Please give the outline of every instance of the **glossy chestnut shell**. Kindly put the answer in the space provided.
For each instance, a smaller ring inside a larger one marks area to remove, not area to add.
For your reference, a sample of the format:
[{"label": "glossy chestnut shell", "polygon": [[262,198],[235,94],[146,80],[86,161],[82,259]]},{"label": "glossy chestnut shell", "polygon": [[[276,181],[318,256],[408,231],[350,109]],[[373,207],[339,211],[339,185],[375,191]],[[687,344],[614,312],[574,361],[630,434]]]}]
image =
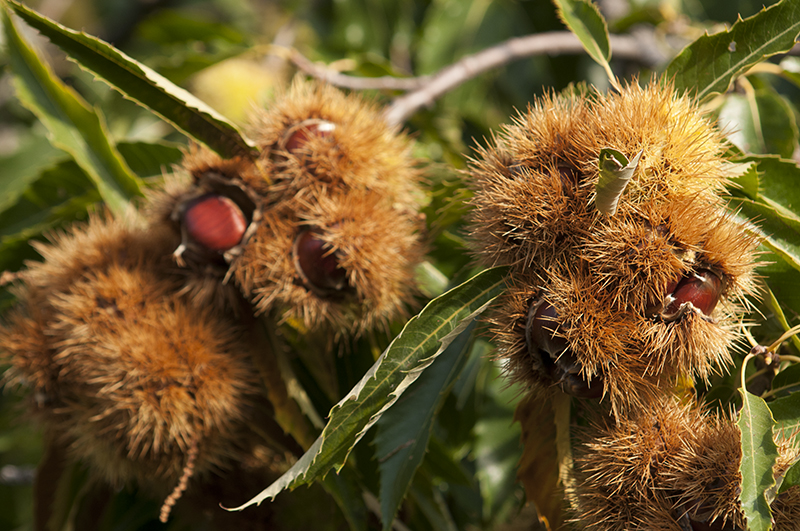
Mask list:
[{"label": "glossy chestnut shell", "polygon": [[672,302],[666,307],[666,314],[673,314],[678,312],[681,306],[688,302],[708,316],[713,312],[722,295],[724,284],[721,278],[710,270],[701,269],[681,279],[672,292]]},{"label": "glossy chestnut shell", "polygon": [[538,357],[552,378],[565,393],[582,398],[600,398],[603,393],[603,385],[601,376],[596,376],[593,382],[586,381],[581,374],[581,368],[576,355],[570,348],[567,339],[555,334],[558,327],[558,314],[553,306],[543,301],[534,301],[529,310],[525,330],[526,344],[530,355]]},{"label": "glossy chestnut shell", "polygon": [[283,147],[287,152],[295,154],[302,152],[311,137],[319,137],[326,138],[331,136],[336,127],[334,123],[323,120],[308,120],[297,125],[289,130],[283,141]]},{"label": "glossy chestnut shell", "polygon": [[248,225],[248,221],[240,208],[233,200],[219,194],[209,193],[192,200],[183,211],[182,222],[186,232],[193,240],[209,250],[220,252],[227,251],[240,243]]},{"label": "glossy chestnut shell", "polygon": [[348,287],[346,271],[339,266],[339,259],[328,244],[318,237],[318,233],[313,230],[305,230],[296,237],[293,248],[293,259],[297,271],[305,285],[320,294],[328,295],[343,291]]}]

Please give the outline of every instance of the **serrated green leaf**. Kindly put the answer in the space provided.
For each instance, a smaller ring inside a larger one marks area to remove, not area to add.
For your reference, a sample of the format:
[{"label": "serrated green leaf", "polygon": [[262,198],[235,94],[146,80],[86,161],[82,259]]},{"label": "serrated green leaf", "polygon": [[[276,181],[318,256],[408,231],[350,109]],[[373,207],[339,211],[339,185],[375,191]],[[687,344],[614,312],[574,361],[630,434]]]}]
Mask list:
[{"label": "serrated green leaf", "polygon": [[183,157],[183,151],[177,144],[165,142],[150,143],[144,142],[119,142],[117,148],[131,169],[142,178],[163,176],[165,172],[170,172],[173,166],[179,164]]},{"label": "serrated green leaf", "polygon": [[751,199],[757,200],[759,193],[759,178],[757,168],[757,164],[750,162],[741,163],[737,161],[736,165],[742,164],[742,171],[733,172],[729,177],[734,185],[733,188],[739,191]]},{"label": "serrated green leaf", "polygon": [[188,92],[146,66],[101,40],[84,33],[69,29],[12,0],[7,0],[14,12],[60,47],[82,67],[89,70],[125,96],[141,104],[192,138],[205,144],[225,157],[251,154],[255,149],[252,143],[241,134],[234,124]]},{"label": "serrated green leaf", "polygon": [[756,220],[763,233],[763,245],[768,249],[779,256],[794,268],[800,271],[800,217],[774,203],[767,204],[742,198],[731,198],[730,205],[751,220]]},{"label": "serrated green leaf", "polygon": [[559,16],[564,24],[575,34],[589,55],[604,68],[612,84],[617,83],[609,64],[611,56],[607,23],[594,3],[587,0],[553,0]]},{"label": "serrated green leaf", "polygon": [[139,179],[132,173],[109,138],[105,121],[99,111],[91,109],[79,95],[61,82],[24,41],[19,34],[4,5],[2,11],[9,60],[14,74],[14,84],[20,101],[37,116],[47,129],[51,143],[70,154],[97,186],[103,199],[112,211],[119,214],[126,210],[130,199],[142,195]]},{"label": "serrated green leaf", "polygon": [[595,190],[595,205],[598,211],[611,216],[615,214],[618,202],[626,187],[634,175],[643,151],[638,152],[630,162],[623,153],[611,148],[602,148],[599,155],[599,178]]},{"label": "serrated green leaf", "polygon": [[436,413],[453,383],[465,365],[467,358],[465,351],[469,345],[474,326],[474,321],[462,332],[417,380],[410,386],[401,399],[377,421],[377,431],[374,441],[381,480],[380,499],[383,530],[390,529],[400,505],[425,454]]},{"label": "serrated green leaf", "polygon": [[742,461],[739,468],[742,478],[742,486],[740,497],[742,510],[747,520],[749,531],[768,531],[771,527],[771,511],[765,493],[776,484],[772,471],[779,453],[773,437],[773,428],[775,424],[770,409],[764,400],[740,388],[743,402],[737,421],[741,434]]},{"label": "serrated green leaf", "polygon": [[32,183],[39,179],[41,172],[67,156],[64,152],[54,147],[43,138],[39,138],[28,142],[12,155],[0,157],[0,167],[2,171],[0,175],[0,190],[4,191],[0,199],[0,212],[4,211],[16,203],[19,198]]},{"label": "serrated green leaf", "polygon": [[774,400],[769,403],[769,408],[775,421],[775,432],[777,436],[787,439],[795,437],[795,444],[800,443],[800,393],[793,393],[791,395]]},{"label": "serrated green leaf", "polygon": [[488,269],[430,302],[418,315],[412,318],[357,385],[331,410],[328,423],[322,434],[291,469],[261,493],[243,505],[230,510],[241,510],[252,505],[256,505],[288,488],[293,488],[324,476],[333,468],[341,469],[351,450],[364,435],[422,373],[489,304],[503,290],[506,267]]},{"label": "serrated green leaf", "polygon": [[792,48],[800,31],[800,0],[784,0],[753,16],[736,22],[730,30],[701,37],[685,48],[668,66],[663,76],[664,81],[672,81],[677,91],[686,91],[695,96],[701,102],[726,91],[734,79],[754,65],[773,55],[785,52]]},{"label": "serrated green leaf", "polygon": [[781,207],[778,211],[790,217],[796,217],[796,213],[800,207],[800,189],[797,185],[800,181],[800,169],[796,161],[775,155],[747,156],[740,160],[755,163],[758,176],[758,196],[749,198],[754,199],[763,198],[766,205],[775,205]]}]

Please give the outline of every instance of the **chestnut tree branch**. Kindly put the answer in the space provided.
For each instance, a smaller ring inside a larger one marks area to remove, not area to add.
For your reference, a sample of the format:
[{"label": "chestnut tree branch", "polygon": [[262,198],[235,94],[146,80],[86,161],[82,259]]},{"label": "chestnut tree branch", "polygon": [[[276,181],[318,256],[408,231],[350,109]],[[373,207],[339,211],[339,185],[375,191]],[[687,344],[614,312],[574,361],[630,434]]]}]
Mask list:
[{"label": "chestnut tree branch", "polygon": [[[567,31],[541,33],[512,39],[466,57],[426,78],[420,87],[398,98],[384,110],[384,116],[390,125],[400,124],[422,107],[430,106],[438,97],[486,71],[501,66],[518,59],[536,55],[554,55],[583,53],[584,49],[575,35]],[[610,35],[610,44],[613,51],[613,57],[637,61],[647,64],[655,64],[664,60],[652,44],[640,36],[626,35]]]},{"label": "chestnut tree branch", "polygon": [[[356,90],[391,90],[408,91],[408,93],[395,99],[383,112],[389,125],[397,125],[405,121],[420,108],[432,105],[437,98],[467,81],[489,70],[502,66],[515,60],[537,55],[547,55],[582,54],[585,50],[577,37],[569,31],[554,31],[513,38],[471,55],[467,56],[431,75],[402,78],[390,76],[374,77],[362,77],[347,75],[309,60],[294,48],[272,47],[272,53],[282,56],[290,61],[302,72],[336,86]],[[651,31],[632,34],[609,36],[614,58],[630,60],[653,66],[665,61],[666,55],[659,50]]]}]

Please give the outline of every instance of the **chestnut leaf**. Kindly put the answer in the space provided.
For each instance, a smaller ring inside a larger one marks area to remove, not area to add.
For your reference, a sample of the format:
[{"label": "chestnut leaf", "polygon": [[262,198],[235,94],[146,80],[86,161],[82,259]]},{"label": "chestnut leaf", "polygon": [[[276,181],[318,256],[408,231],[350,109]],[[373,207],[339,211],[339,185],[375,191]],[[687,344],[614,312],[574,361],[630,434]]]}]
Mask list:
[{"label": "chestnut leaf", "polygon": [[746,516],[749,531],[768,531],[771,527],[771,510],[765,493],[776,485],[772,470],[778,456],[778,451],[773,436],[773,427],[775,423],[769,408],[763,399],[740,388],[743,402],[737,422],[741,432],[742,461],[739,468],[742,478],[742,488],[740,496],[742,510]]},{"label": "chestnut leaf", "polygon": [[47,64],[41,60],[20,34],[7,9],[3,6],[2,15],[9,62],[14,75],[13,82],[20,102],[38,117],[48,131],[48,136],[52,145],[69,153],[84,172],[91,178],[107,205],[115,214],[120,215],[126,210],[131,199],[142,195],[140,180],[130,169],[118,151],[109,134],[105,119],[98,109],[94,109],[76,92],[61,81]]},{"label": "chestnut leaf", "polygon": [[240,510],[275,497],[281,491],[309,483],[318,478],[324,478],[331,469],[341,470],[350,452],[363,436],[419,377],[503,290],[507,268],[499,267],[487,270],[429,302],[421,312],[409,320],[403,329],[356,386],[330,410],[328,422],[320,436],[292,468],[254,498],[240,506],[228,510]]},{"label": "chestnut leaf", "polygon": [[57,23],[17,2],[9,1],[8,6],[29,24],[45,35],[81,67],[91,72],[128,98],[147,108],[192,138],[207,145],[225,157],[250,154],[255,148],[252,143],[226,118],[184,89],[176,85],[150,68],[130,57],[108,43],[82,32],[77,32]]},{"label": "chestnut leaf", "polygon": [[668,66],[662,78],[666,82],[672,82],[678,91],[686,90],[702,103],[717,94],[725,93],[733,80],[752,66],[775,54],[786,52],[792,48],[800,31],[800,0],[784,0],[744,20],[740,19],[727,31],[701,37],[686,47]]}]

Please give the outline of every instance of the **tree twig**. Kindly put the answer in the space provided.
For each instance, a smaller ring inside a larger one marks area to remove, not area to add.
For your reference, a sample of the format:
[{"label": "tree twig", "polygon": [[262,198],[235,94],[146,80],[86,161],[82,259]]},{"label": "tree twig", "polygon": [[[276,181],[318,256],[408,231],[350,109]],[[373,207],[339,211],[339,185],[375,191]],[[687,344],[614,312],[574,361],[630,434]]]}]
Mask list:
[{"label": "tree twig", "polygon": [[336,86],[356,90],[399,90],[406,91],[418,89],[428,82],[431,76],[401,78],[389,76],[375,77],[360,77],[347,75],[313,62],[306,58],[295,49],[290,49],[287,58],[302,72]]},{"label": "tree twig", "polygon": [[[466,57],[434,74],[417,89],[397,99],[385,109],[384,116],[390,125],[400,124],[419,109],[430,105],[443,94],[486,71],[506,64],[515,60],[535,55],[554,55],[584,53],[584,49],[575,35],[566,31],[549,32],[514,38]],[[610,35],[610,43],[615,57],[649,63],[657,62],[658,52],[643,42],[644,38],[628,35]]]},{"label": "tree twig", "polygon": [[[336,86],[354,90],[389,90],[412,91],[405,96],[398,98],[386,111],[387,119],[393,124],[400,123],[421,107],[429,104],[444,93],[488,70],[499,67],[515,60],[535,55],[545,55],[579,54],[584,52],[583,46],[570,31],[558,31],[513,38],[464,58],[432,75],[402,78],[393,76],[371,77],[351,76],[313,62],[294,49],[274,47],[272,52],[283,56],[290,61],[302,72]],[[664,56],[655,47],[645,35],[610,35],[610,41],[615,57],[653,65],[663,60]]]}]

